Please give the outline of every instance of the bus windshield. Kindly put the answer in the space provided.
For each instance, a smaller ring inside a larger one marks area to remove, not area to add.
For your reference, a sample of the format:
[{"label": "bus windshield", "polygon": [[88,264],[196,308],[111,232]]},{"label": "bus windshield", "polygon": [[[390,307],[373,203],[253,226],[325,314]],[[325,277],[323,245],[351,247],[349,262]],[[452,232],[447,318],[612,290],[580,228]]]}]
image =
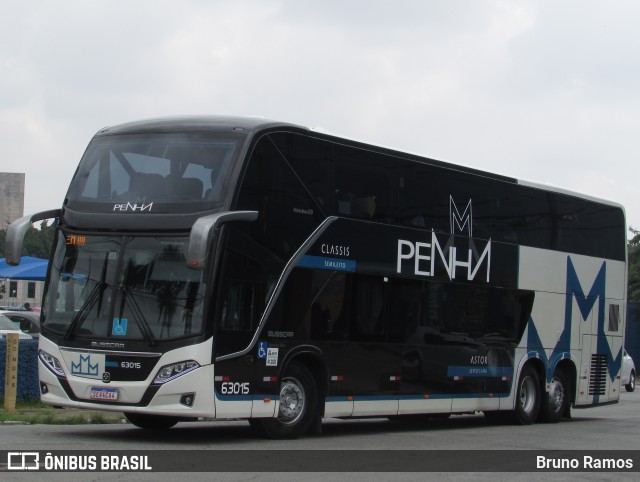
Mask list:
[{"label": "bus windshield", "polygon": [[43,317],[43,328],[67,339],[78,338],[145,341],[150,347],[162,340],[201,334],[203,327],[202,304],[204,288],[202,271],[190,270],[185,263],[188,239],[180,237],[138,237],[92,236],[60,233],[51,266],[50,283],[46,292]]},{"label": "bus windshield", "polygon": [[166,134],[120,135],[96,137],[89,146],[71,183],[67,197],[69,207],[94,211],[113,212],[180,212],[186,209],[201,210],[220,206],[224,200],[226,175],[237,149],[237,139],[190,134]]}]

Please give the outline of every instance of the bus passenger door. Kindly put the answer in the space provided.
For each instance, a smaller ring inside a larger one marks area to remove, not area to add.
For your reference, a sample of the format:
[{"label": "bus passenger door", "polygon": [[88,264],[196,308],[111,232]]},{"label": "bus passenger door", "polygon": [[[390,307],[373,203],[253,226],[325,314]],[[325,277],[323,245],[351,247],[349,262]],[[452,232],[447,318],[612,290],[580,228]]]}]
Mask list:
[{"label": "bus passenger door", "polygon": [[[257,389],[255,381],[256,369],[256,353],[243,353],[251,342],[258,324],[260,315],[264,307],[264,287],[260,280],[260,271],[257,263],[231,250],[227,250],[224,260],[223,275],[220,282],[220,287],[216,301],[216,329],[214,335],[214,345],[216,361],[214,371],[214,391],[216,403],[216,418],[249,418],[253,412],[253,402]],[[272,416],[275,410],[275,403],[271,403],[266,409],[272,412],[260,416]]]}]

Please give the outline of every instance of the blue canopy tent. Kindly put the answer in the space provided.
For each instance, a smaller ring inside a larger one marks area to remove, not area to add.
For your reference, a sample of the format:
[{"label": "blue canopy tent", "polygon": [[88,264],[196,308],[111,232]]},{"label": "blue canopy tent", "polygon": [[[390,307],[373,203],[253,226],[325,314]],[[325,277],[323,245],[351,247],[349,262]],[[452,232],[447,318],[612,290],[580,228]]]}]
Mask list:
[{"label": "blue canopy tent", "polygon": [[0,259],[0,279],[27,280],[41,281],[45,280],[48,264],[48,260],[26,256],[23,256],[19,266],[12,266],[8,265],[5,258]]}]

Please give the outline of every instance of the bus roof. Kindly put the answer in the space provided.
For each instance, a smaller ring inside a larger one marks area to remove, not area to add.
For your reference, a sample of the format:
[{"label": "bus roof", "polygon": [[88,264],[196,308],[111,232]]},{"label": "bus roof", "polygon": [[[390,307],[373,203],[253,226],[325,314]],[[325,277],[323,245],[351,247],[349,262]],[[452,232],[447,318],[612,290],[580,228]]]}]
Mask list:
[{"label": "bus roof", "polygon": [[191,116],[186,115],[162,117],[140,120],[103,128],[95,136],[127,134],[181,132],[224,132],[230,129],[250,135],[261,131],[282,128],[305,132],[315,137],[322,138],[336,142],[346,142],[361,148],[374,148],[392,155],[408,157],[424,162],[447,168],[471,173],[482,176],[514,183],[543,190],[567,195],[617,207],[624,211],[624,206],[614,201],[600,198],[552,185],[515,178],[511,176],[488,171],[467,165],[433,159],[423,155],[397,149],[392,147],[369,143],[365,141],[338,135],[322,129],[315,129],[296,124],[256,117],[213,115]]},{"label": "bus roof", "polygon": [[249,133],[277,127],[291,127],[299,129],[308,130],[304,127],[287,123],[258,118],[235,116],[215,116],[178,116],[164,117],[142,120],[106,127],[98,131],[96,136],[126,134],[149,133],[184,132],[223,132],[229,129]]}]

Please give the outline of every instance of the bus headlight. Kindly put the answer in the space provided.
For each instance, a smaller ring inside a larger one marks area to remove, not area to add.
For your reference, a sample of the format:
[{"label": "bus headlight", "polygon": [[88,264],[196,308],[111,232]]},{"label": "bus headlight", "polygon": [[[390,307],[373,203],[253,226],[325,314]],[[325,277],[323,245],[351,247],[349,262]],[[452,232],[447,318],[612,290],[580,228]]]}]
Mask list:
[{"label": "bus headlight", "polygon": [[62,365],[59,360],[55,357],[40,349],[38,353],[40,359],[45,365],[49,369],[56,375],[62,378],[66,378]]},{"label": "bus headlight", "polygon": [[163,366],[158,372],[154,380],[153,384],[163,384],[179,377],[200,367],[200,365],[196,361],[190,360]]}]

